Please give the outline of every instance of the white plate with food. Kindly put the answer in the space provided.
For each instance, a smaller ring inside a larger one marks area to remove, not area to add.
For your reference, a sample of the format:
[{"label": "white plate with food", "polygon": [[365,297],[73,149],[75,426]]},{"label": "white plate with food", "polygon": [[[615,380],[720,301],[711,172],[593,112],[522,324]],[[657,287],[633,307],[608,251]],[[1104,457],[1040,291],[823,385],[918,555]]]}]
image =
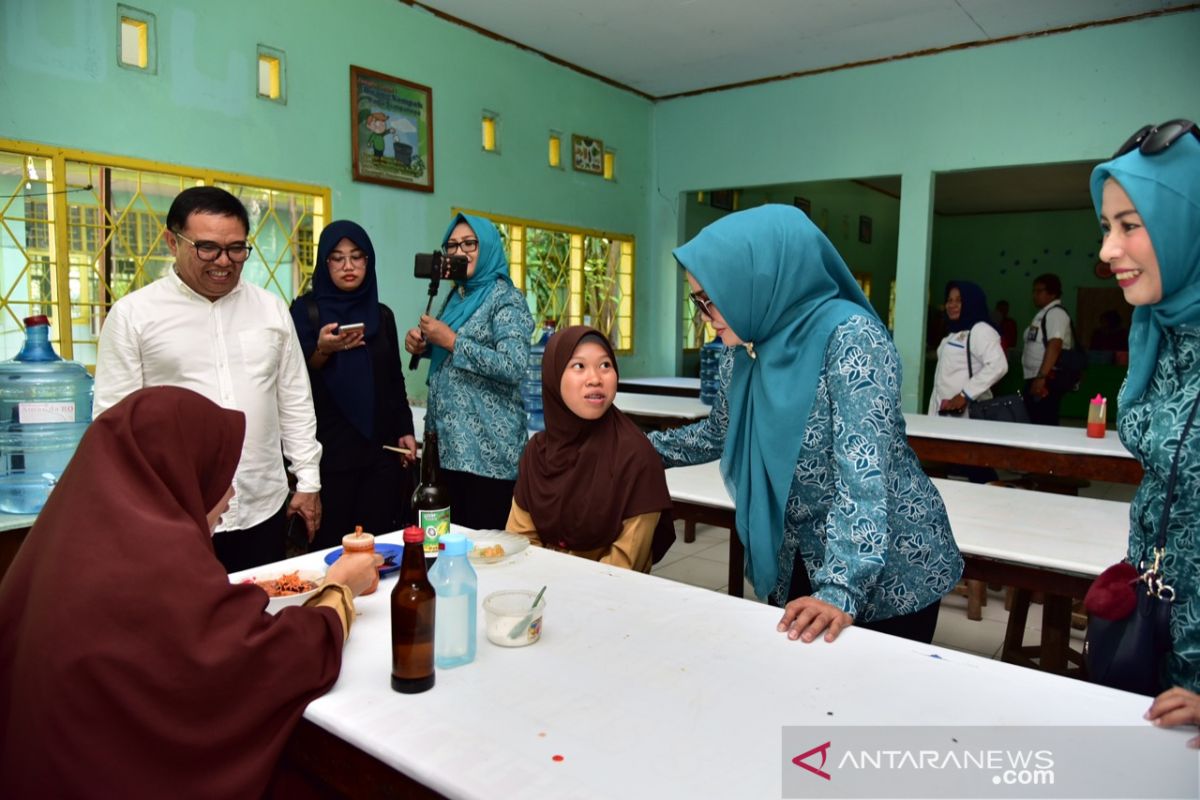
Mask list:
[{"label": "white plate with food", "polygon": [[473,547],[468,553],[468,560],[475,566],[501,563],[510,560],[527,549],[530,541],[527,537],[509,532],[496,530],[481,530],[467,535],[473,541]]},{"label": "white plate with food", "polygon": [[286,571],[276,569],[259,571],[239,583],[255,584],[268,595],[267,612],[277,613],[285,607],[302,604],[316,593],[324,579],[324,574],[318,571],[302,569]]}]

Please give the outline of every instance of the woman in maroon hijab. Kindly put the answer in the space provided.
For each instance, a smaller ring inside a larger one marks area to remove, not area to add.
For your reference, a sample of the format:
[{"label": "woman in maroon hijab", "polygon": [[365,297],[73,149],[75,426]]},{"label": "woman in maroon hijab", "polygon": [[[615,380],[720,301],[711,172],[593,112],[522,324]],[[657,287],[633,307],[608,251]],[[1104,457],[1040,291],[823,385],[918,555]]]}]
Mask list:
[{"label": "woman in maroon hijab", "polygon": [[92,423],[0,586],[0,797],[258,797],[264,792],[279,754],[307,703],[327,690],[338,677],[347,621],[354,615],[350,594],[368,586],[374,566],[369,555],[332,565],[317,607],[289,607],[276,617],[265,612],[267,595],[255,585],[232,585],[213,552],[210,530],[228,503],[244,432],[244,417],[183,388],[159,387],[136,391]]},{"label": "woman in maroon hijab", "polygon": [[577,325],[554,334],[548,341],[542,364],[543,399],[546,431],[533,436],[522,457],[507,530],[529,536],[534,544],[571,552],[582,557],[644,572],[663,555],[675,538],[670,513],[671,503],[661,459],[638,427],[613,405],[618,375],[616,358],[608,340],[595,329]]}]

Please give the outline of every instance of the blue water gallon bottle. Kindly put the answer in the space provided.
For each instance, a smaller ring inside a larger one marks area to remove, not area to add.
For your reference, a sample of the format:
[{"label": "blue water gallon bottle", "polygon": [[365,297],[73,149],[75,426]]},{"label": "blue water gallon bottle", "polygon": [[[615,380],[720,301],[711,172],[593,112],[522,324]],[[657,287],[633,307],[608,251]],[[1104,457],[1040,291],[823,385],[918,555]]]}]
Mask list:
[{"label": "blue water gallon bottle", "polygon": [[726,347],[718,336],[710,342],[703,345],[700,352],[700,401],[711,406],[718,392],[720,359]]},{"label": "blue water gallon bottle", "polygon": [[429,573],[429,580],[436,594],[434,649],[435,667],[442,669],[455,667],[472,662],[476,655],[477,590],[477,574],[466,556],[473,543],[461,533],[450,533],[442,536],[439,543],[439,557]]},{"label": "blue water gallon bottle", "polygon": [[83,365],[62,360],[49,343],[50,326],[46,315],[25,318],[26,340],[20,352],[11,360],[0,363],[0,511],[16,514],[33,514],[40,511],[75,450],[91,418],[93,399],[93,380]]},{"label": "blue water gallon bottle", "polygon": [[541,329],[538,341],[530,347],[525,378],[522,383],[522,396],[527,416],[527,428],[532,431],[545,431],[545,426],[543,410],[541,365],[546,345],[550,336],[554,333],[555,327],[553,320],[546,320]]}]

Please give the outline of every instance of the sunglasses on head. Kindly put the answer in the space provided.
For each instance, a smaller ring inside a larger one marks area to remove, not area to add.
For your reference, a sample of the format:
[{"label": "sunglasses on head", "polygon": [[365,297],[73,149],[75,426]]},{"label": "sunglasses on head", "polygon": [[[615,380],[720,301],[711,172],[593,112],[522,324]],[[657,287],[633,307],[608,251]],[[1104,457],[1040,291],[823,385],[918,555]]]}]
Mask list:
[{"label": "sunglasses on head", "polygon": [[1163,152],[1182,137],[1190,133],[1200,141],[1200,128],[1190,120],[1182,119],[1174,119],[1155,126],[1144,126],[1134,134],[1114,153],[1113,158],[1119,157],[1137,149],[1144,155],[1149,156]]}]

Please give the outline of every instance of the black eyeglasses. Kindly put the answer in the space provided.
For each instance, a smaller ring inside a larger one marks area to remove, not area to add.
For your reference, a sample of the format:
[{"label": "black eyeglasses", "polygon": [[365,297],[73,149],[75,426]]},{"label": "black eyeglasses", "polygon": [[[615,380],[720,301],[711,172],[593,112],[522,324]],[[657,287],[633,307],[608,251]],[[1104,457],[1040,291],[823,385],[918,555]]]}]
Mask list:
[{"label": "black eyeglasses", "polygon": [[466,239],[459,242],[447,242],[443,247],[444,253],[448,255],[453,254],[456,250],[465,254],[473,253],[477,251],[479,243],[477,239]]},{"label": "black eyeglasses", "polygon": [[1190,133],[1200,141],[1200,128],[1190,120],[1182,119],[1174,119],[1155,126],[1144,126],[1134,134],[1114,153],[1113,159],[1137,149],[1145,156],[1155,155],[1164,151],[1181,138]]},{"label": "black eyeglasses", "polygon": [[712,308],[712,301],[701,292],[693,292],[689,294],[689,298],[695,306],[698,312],[710,320],[714,319]]},{"label": "black eyeglasses", "polygon": [[240,263],[247,260],[254,247],[243,242],[236,243],[223,247],[215,242],[207,241],[196,242],[178,232],[172,231],[174,235],[191,245],[194,249],[199,259],[206,262],[214,262],[219,259],[222,253],[226,254],[231,262]]}]

